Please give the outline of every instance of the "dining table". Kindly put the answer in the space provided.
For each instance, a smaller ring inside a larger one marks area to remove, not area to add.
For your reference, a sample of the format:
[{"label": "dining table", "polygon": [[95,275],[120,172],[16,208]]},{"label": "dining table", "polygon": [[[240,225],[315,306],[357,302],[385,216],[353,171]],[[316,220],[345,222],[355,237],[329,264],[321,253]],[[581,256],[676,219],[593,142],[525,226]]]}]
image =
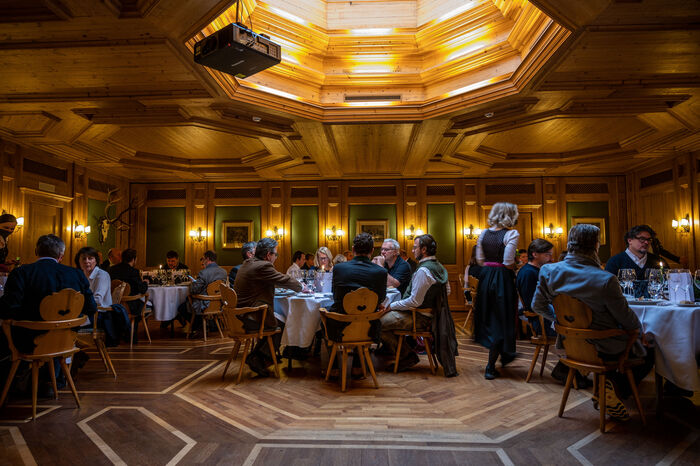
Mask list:
[{"label": "dining table", "polygon": [[149,296],[149,300],[152,304],[153,310],[153,319],[160,321],[168,321],[172,320],[176,317],[178,308],[181,304],[185,302],[189,293],[189,285],[183,285],[165,286],[157,285],[149,285],[148,292]]},{"label": "dining table", "polygon": [[[308,348],[312,344],[315,334],[321,327],[320,309],[330,307],[333,303],[332,293],[297,293],[279,290],[275,295],[275,317],[285,323],[280,345],[281,348],[287,346],[303,348]],[[396,302],[401,298],[400,292],[393,288],[388,288],[384,304]]]},{"label": "dining table", "polygon": [[700,303],[688,304],[675,304],[667,301],[647,302],[631,301],[630,307],[640,320],[642,327],[642,331],[648,340],[653,339],[655,346],[655,372],[683,389],[691,391],[700,391],[700,375],[698,371],[698,361],[700,357]]}]

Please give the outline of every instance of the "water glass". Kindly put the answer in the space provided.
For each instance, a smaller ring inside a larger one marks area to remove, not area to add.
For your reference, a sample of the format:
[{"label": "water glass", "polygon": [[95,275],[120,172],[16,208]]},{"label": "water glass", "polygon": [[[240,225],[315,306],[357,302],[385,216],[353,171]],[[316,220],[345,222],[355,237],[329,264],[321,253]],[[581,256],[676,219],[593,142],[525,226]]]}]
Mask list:
[{"label": "water glass", "polygon": [[618,272],[618,277],[620,282],[622,286],[623,294],[629,295],[633,295],[633,288],[632,290],[633,282],[636,278],[636,273],[634,269],[620,269]]}]

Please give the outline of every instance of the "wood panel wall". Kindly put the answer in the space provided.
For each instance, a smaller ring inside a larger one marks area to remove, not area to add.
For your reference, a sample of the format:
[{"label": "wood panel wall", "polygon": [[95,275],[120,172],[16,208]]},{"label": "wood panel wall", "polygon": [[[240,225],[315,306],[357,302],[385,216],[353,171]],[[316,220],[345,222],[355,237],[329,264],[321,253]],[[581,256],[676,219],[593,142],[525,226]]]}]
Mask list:
[{"label": "wood panel wall", "polygon": [[[628,174],[627,181],[631,192],[627,213],[628,225],[648,224],[655,230],[664,248],[679,256],[687,256],[691,272],[700,266],[700,152],[693,152],[676,156],[676,157]],[[672,220],[687,216],[690,218],[691,230],[688,234],[672,230]]]},{"label": "wood panel wall", "polygon": [[[34,249],[37,238],[44,234],[55,233],[65,241],[66,247],[63,263],[72,266],[74,254],[82,247],[86,246],[86,239],[74,239],[71,228],[75,221],[84,225],[88,225],[88,199],[107,200],[107,186],[119,187],[123,198],[117,205],[118,211],[127,207],[129,196],[129,185],[126,179],[90,169],[74,163],[64,161],[44,152],[31,149],[0,139],[0,173],[2,181],[0,192],[0,208],[18,217],[25,217],[25,226],[17,231],[9,237],[9,259],[20,257],[22,263],[32,263],[35,259]],[[122,232],[117,234],[116,247],[125,248],[128,244],[128,233]],[[98,234],[93,224],[91,236]],[[55,221],[49,217],[53,211],[56,215]]]},{"label": "wood panel wall", "polygon": [[[567,202],[607,201],[609,206],[610,240],[613,245],[620,244],[627,226],[626,209],[626,179],[620,176],[594,178],[574,177],[467,179],[426,179],[406,180],[262,182],[252,183],[185,183],[131,184],[131,193],[139,206],[135,219],[138,227],[132,229],[131,243],[144,257],[146,244],[146,213],[148,207],[165,206],[186,207],[187,230],[201,227],[216,235],[221,233],[214,230],[214,211],[218,206],[260,206],[262,217],[261,231],[275,226],[282,227],[287,233],[280,241],[277,269],[284,272],[291,262],[291,209],[297,205],[315,205],[319,209],[318,243],[329,247],[334,255],[350,249],[352,240],[347,235],[338,241],[326,241],[325,229],[333,225],[349,231],[348,214],[350,205],[396,204],[398,241],[410,253],[412,243],[402,232],[410,225],[426,230],[428,204],[455,204],[456,264],[444,264],[450,274],[451,287],[455,290],[459,289],[458,275],[463,272],[476,240],[464,238],[462,229],[470,224],[484,229],[489,210],[494,203],[504,201],[516,203],[524,215],[520,226],[522,239],[520,247],[527,247],[527,242],[537,237],[543,237],[543,228],[550,223],[567,228]],[[188,239],[183,262],[195,266],[204,250],[214,247],[214,237],[210,236],[204,243],[196,243]],[[555,258],[566,245],[566,237],[551,239],[555,246]],[[454,292],[451,298],[456,309],[463,305],[462,293]],[[623,249],[613,246],[613,254]],[[234,264],[219,264],[226,267]]]}]

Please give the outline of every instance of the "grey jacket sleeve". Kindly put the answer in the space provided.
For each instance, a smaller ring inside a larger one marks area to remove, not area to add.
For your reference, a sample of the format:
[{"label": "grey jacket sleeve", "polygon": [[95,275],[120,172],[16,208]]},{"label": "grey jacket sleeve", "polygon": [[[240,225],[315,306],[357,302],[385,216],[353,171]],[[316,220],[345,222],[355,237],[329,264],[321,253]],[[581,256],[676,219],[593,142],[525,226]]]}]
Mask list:
[{"label": "grey jacket sleeve", "polygon": [[630,309],[626,299],[622,294],[620,286],[616,276],[612,275],[605,285],[605,289],[602,294],[601,299],[604,299],[606,308],[623,329],[628,330],[633,330],[641,328],[640,321],[634,312]]},{"label": "grey jacket sleeve", "polygon": [[548,273],[543,267],[540,272],[537,285],[531,306],[532,311],[542,316],[546,319],[552,321],[556,320],[552,305],[551,304],[556,294],[551,291],[547,283]]}]

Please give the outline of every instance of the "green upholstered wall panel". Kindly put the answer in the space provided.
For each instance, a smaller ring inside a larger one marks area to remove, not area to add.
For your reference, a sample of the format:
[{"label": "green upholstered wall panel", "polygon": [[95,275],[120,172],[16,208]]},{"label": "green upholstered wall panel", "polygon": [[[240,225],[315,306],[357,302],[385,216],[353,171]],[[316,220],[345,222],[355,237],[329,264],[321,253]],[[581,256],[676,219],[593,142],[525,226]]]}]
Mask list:
[{"label": "green upholstered wall panel", "polygon": [[151,267],[165,264],[167,250],[176,250],[182,258],[184,256],[185,236],[185,207],[149,207],[146,214],[147,218],[146,225],[146,266]]},{"label": "green upholstered wall panel", "polygon": [[435,239],[438,247],[436,256],[441,263],[446,264],[456,264],[456,239],[455,235],[456,229],[455,206],[452,204],[427,204],[427,233],[431,234]]},{"label": "green upholstered wall panel", "polygon": [[292,206],[291,211],[291,251],[289,251],[290,259],[295,250],[300,250],[306,253],[314,254],[319,247],[318,240],[319,223],[318,216],[318,206],[313,205],[311,206]]},{"label": "green upholstered wall panel", "polygon": [[[88,199],[88,212],[87,223],[91,228],[91,232],[87,237],[87,241],[86,245],[94,248],[102,252],[104,260],[107,256],[107,251],[111,248],[115,247],[116,235],[115,227],[110,226],[106,240],[103,245],[99,243],[99,225],[98,218],[104,215],[104,212],[107,202],[93,199]],[[110,206],[110,215],[116,215],[116,206]]]},{"label": "green upholstered wall panel", "polygon": [[214,242],[214,246],[218,256],[217,261],[219,265],[231,266],[240,264],[242,260],[240,249],[222,249],[222,222],[229,221],[253,221],[253,237],[252,241],[258,241],[261,237],[261,210],[260,206],[221,206],[215,208]]},{"label": "green upholstered wall panel", "polygon": [[[600,260],[605,262],[609,259],[611,255],[609,215],[608,214],[609,209],[607,200],[602,202],[567,202],[567,226],[569,230],[572,226],[572,217],[585,217],[604,218],[606,227],[605,235],[607,244],[600,246],[599,253]],[[614,250],[618,253],[621,246],[616,244]]]},{"label": "green upholstered wall panel", "polygon": [[[350,249],[352,246],[352,242],[356,234],[356,224],[357,220],[388,220],[389,226],[389,232],[388,237],[397,239],[397,220],[396,205],[390,204],[381,204],[377,205],[351,205],[349,208],[349,224],[347,228],[348,242]],[[375,254],[379,254],[379,246],[374,251]]]}]

